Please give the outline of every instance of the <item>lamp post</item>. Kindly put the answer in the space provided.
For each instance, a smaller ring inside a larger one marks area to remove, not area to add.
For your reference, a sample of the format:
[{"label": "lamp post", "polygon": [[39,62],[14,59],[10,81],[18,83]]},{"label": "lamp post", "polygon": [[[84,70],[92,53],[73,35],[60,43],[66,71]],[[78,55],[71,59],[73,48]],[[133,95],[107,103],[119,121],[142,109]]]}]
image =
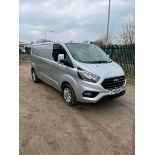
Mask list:
[{"label": "lamp post", "polygon": [[109,37],[109,26],[110,16],[110,12],[111,0],[109,0],[108,14],[107,26],[107,30],[106,41],[106,47],[108,45]]},{"label": "lamp post", "polygon": [[45,31],[45,42],[46,40],[46,33],[49,32],[55,32],[51,30],[52,31]]}]

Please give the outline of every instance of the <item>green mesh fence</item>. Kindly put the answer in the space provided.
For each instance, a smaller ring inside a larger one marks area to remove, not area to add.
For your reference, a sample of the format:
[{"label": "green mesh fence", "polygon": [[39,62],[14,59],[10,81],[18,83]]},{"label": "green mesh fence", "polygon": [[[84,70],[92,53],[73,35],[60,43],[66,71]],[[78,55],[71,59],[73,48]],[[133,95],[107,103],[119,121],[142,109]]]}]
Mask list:
[{"label": "green mesh fence", "polygon": [[126,46],[108,45],[110,46],[105,47],[107,46],[100,47],[110,56],[111,59],[121,65],[125,71],[129,72],[133,74],[135,73],[135,46],[131,45]]}]

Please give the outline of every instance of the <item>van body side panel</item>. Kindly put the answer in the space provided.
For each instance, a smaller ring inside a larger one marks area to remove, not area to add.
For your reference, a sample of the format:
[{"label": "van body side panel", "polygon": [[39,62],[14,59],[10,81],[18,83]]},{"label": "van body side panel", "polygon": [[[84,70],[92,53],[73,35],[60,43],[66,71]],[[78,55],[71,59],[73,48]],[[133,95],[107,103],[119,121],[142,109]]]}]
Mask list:
[{"label": "van body side panel", "polygon": [[35,45],[32,49],[32,65],[33,63],[36,67],[34,68],[36,68],[36,72],[39,77],[40,78],[47,83],[51,85],[55,85],[55,82],[53,80],[53,74],[49,74],[52,62],[52,50],[53,46],[50,44],[46,45]]},{"label": "van body side panel", "polygon": [[54,65],[55,62],[52,60],[44,60],[44,64],[45,72],[43,73],[44,75],[43,74],[44,77],[50,85],[52,85],[57,88],[58,86],[58,82],[56,78],[55,77],[55,73],[56,71]]}]

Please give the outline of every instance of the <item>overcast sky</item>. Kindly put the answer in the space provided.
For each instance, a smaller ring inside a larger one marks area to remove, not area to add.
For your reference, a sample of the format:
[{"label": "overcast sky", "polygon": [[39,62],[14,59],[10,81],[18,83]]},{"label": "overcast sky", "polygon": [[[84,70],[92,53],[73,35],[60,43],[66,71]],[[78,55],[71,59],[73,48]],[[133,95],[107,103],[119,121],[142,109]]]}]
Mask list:
[{"label": "overcast sky", "polygon": [[[97,39],[102,37],[106,32],[107,18],[108,4],[108,0],[20,0],[20,6],[19,21],[20,33],[19,40],[26,42],[35,41],[44,38],[44,32],[47,31],[53,30],[53,33],[47,33],[47,39],[55,41],[64,41],[62,42],[73,41],[80,42],[85,40],[94,41]],[[119,34],[120,30],[122,24],[132,20],[134,20],[134,10],[135,12],[134,0],[111,0],[111,9],[110,28],[110,32],[115,38]]]}]

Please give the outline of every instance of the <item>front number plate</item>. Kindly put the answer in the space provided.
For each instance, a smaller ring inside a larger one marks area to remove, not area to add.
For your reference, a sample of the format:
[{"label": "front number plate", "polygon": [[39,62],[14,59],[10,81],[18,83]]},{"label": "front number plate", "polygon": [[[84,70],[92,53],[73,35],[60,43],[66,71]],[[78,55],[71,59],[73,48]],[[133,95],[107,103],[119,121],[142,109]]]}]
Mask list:
[{"label": "front number plate", "polygon": [[118,89],[111,90],[111,95],[120,93],[122,90],[122,88],[118,88]]}]

